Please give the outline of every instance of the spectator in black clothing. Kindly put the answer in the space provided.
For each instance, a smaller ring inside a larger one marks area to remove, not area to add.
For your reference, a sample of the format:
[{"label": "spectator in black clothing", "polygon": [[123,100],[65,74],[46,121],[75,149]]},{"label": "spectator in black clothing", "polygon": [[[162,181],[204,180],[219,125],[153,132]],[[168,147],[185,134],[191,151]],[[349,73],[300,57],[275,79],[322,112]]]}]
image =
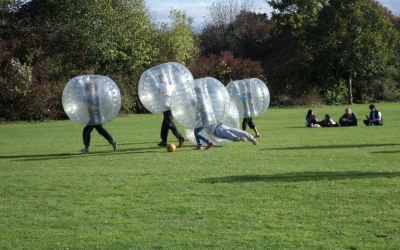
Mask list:
[{"label": "spectator in black clothing", "polygon": [[333,120],[329,114],[325,114],[324,121],[323,119],[320,123],[319,122],[320,126],[325,127],[337,127],[340,125],[338,124],[334,121]]},{"label": "spectator in black clothing", "polygon": [[339,122],[340,126],[357,126],[357,117],[355,113],[349,108],[346,108],[345,111],[345,113],[340,117]]}]

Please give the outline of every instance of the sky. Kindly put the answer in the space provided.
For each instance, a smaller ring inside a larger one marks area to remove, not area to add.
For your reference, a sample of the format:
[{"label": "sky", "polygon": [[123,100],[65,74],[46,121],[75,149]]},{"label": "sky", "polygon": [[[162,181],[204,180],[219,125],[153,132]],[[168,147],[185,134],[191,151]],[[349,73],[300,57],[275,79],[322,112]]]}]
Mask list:
[{"label": "sky", "polygon": [[[204,17],[209,15],[208,7],[215,3],[226,3],[230,0],[200,0],[196,1],[180,0],[145,0],[147,6],[150,10],[152,16],[156,22],[165,23],[169,23],[169,13],[172,8],[183,11],[185,12],[187,16],[193,18],[193,26],[196,28],[202,27],[204,21]],[[252,11],[259,13],[265,13],[270,14],[272,10],[265,0],[253,0],[253,6]],[[381,4],[391,10],[394,15],[400,16],[400,0],[378,0]]]}]

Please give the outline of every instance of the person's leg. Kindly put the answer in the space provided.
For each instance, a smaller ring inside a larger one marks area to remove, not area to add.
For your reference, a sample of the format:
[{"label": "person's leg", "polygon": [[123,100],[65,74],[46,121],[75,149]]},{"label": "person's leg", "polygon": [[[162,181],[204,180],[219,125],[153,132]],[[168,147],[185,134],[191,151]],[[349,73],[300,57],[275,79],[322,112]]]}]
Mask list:
[{"label": "person's leg", "polygon": [[[178,139],[179,143],[178,147],[181,147],[183,144],[185,140],[184,138],[177,128],[173,121],[173,116],[171,111],[169,110],[170,111],[166,111],[166,117],[168,124],[168,128],[174,135],[177,139]],[[168,129],[167,131],[168,134]]]},{"label": "person's leg", "polygon": [[117,150],[117,142],[115,141],[114,140],[108,131],[100,124],[101,125],[96,125],[95,127],[98,133],[104,137],[111,145],[112,146],[114,151]]},{"label": "person's leg", "polygon": [[364,124],[367,126],[369,126],[369,120],[363,120]]},{"label": "person's leg", "polygon": [[196,141],[197,147],[201,147],[202,145],[201,140],[202,140],[207,143],[209,142],[208,139],[201,135],[200,132],[204,129],[201,127],[194,129],[194,133]]},{"label": "person's leg", "polygon": [[214,134],[218,137],[222,139],[226,139],[232,141],[239,141],[239,137],[234,134],[230,132],[227,126],[221,124],[221,125],[215,128]]},{"label": "person's leg", "polygon": [[98,133],[104,137],[110,144],[113,142],[113,138],[112,137],[106,129],[100,124],[101,125],[96,125],[94,126]]},{"label": "person's leg", "polygon": [[89,150],[90,143],[91,137],[91,133],[94,128],[94,126],[92,125],[88,125],[84,127],[82,135],[84,147],[81,151],[84,152],[88,152]]},{"label": "person's leg", "polygon": [[173,116],[170,110],[165,112],[169,112],[167,114],[167,118],[168,126],[171,131],[175,136],[178,140],[183,136],[181,134],[175,125],[173,121]]},{"label": "person's leg", "polygon": [[247,139],[247,140],[251,140],[255,138],[249,133],[245,131],[240,130],[235,128],[229,128],[228,131],[238,137],[243,137]]},{"label": "person's leg", "polygon": [[95,128],[99,134],[103,136],[112,146],[114,151],[116,150],[117,146],[117,144],[112,137],[108,131],[100,124],[101,125],[95,125]]},{"label": "person's leg", "polygon": [[167,146],[167,142],[169,127],[169,115],[170,111],[164,111],[163,114],[163,119],[161,128],[160,133],[161,142],[157,144],[159,145],[157,146]]},{"label": "person's leg", "polygon": [[374,121],[373,124],[376,125],[383,125],[381,121]]},{"label": "person's leg", "polygon": [[207,143],[207,147],[205,148],[206,150],[214,146],[214,142],[211,141],[205,137],[200,134],[200,133],[203,129],[201,126],[200,128],[196,128],[194,131],[194,133],[197,145],[196,149],[202,149],[202,145],[201,140]]},{"label": "person's leg", "polygon": [[256,127],[255,123],[253,122],[252,118],[248,118],[248,122],[249,126],[255,133],[255,138],[260,138],[261,136],[257,128]]},{"label": "person's leg", "polygon": [[242,130],[246,130],[248,125],[248,118],[243,118],[242,123]]},{"label": "person's leg", "polygon": [[231,133],[240,138],[246,138],[246,139],[254,144],[256,144],[256,139],[249,133],[245,131],[240,130],[235,128],[228,128],[227,130]]}]

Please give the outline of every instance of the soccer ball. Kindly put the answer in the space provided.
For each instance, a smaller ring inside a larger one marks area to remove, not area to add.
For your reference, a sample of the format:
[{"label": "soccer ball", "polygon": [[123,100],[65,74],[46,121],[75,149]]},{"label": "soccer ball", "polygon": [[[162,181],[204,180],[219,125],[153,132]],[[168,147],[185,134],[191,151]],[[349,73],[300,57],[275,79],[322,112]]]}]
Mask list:
[{"label": "soccer ball", "polygon": [[175,152],[176,150],[176,146],[173,144],[168,144],[167,149],[168,152]]}]

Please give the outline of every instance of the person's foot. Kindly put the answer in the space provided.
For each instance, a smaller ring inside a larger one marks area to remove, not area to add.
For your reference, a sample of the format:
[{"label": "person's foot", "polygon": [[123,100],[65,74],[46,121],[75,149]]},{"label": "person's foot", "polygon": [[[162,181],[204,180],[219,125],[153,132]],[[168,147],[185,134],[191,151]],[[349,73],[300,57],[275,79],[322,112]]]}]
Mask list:
[{"label": "person's foot", "polygon": [[87,147],[85,147],[81,149],[81,152],[84,153],[88,153],[89,152],[89,148]]},{"label": "person's foot", "polygon": [[256,134],[255,137],[256,138],[261,138],[261,135],[260,134]]},{"label": "person's foot", "polygon": [[111,144],[114,152],[115,150],[116,152],[117,146],[117,142],[115,141],[114,140]]},{"label": "person's foot", "polygon": [[205,149],[206,150],[207,150],[214,146],[214,142],[212,141],[210,141]]},{"label": "person's foot", "polygon": [[181,148],[184,143],[185,139],[184,137],[181,137],[179,140],[178,148]]},{"label": "person's foot", "polygon": [[163,142],[163,141],[157,144],[157,145],[161,147],[166,146],[167,146],[167,142]]},{"label": "person's foot", "polygon": [[203,147],[201,146],[197,146],[193,149],[196,150],[203,150]]},{"label": "person's foot", "polygon": [[255,139],[252,141],[253,145],[258,145],[258,143],[256,139]]}]

